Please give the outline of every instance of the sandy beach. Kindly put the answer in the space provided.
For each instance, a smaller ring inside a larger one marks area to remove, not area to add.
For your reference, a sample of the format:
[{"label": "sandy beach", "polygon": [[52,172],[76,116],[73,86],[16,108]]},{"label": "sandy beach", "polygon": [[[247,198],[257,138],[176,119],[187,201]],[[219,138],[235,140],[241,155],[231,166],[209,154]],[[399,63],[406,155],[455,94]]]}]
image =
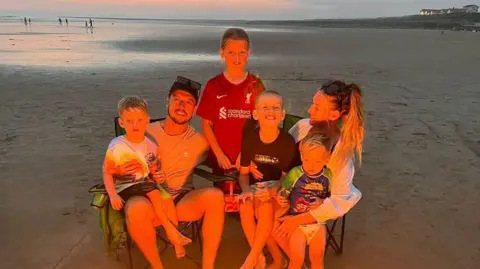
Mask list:
[{"label": "sandy beach", "polygon": [[[480,263],[480,218],[477,214],[480,206],[480,50],[480,35],[467,32],[445,32],[421,30],[380,30],[309,28],[282,28],[248,25],[254,48],[248,69],[262,78],[268,88],[277,90],[284,96],[287,112],[304,116],[315,89],[324,78],[336,78],[356,82],[363,88],[367,123],[364,162],[357,170],[354,181],[363,194],[363,199],[348,215],[344,252],[342,256],[327,255],[325,267],[329,269],[426,269],[475,269]],[[177,22],[124,22],[98,21],[93,33],[83,27],[82,21],[72,20],[68,28],[49,22],[38,22],[27,28],[18,21],[0,22],[0,248],[0,269],[78,269],[128,268],[124,255],[119,263],[104,254],[96,210],[89,206],[90,198],[87,189],[101,181],[101,165],[106,147],[112,138],[116,104],[126,94],[137,94],[148,100],[153,117],[164,117],[166,90],[177,75],[187,76],[204,83],[222,69],[217,54],[220,36],[229,25],[182,24]],[[228,217],[217,261],[217,269],[238,268],[247,254],[248,249],[237,217]],[[167,268],[196,268],[187,260],[177,261],[171,249],[162,257]],[[148,265],[135,249],[137,269]],[[192,245],[186,250],[199,259],[198,245]],[[196,178],[198,187],[209,183]]]}]

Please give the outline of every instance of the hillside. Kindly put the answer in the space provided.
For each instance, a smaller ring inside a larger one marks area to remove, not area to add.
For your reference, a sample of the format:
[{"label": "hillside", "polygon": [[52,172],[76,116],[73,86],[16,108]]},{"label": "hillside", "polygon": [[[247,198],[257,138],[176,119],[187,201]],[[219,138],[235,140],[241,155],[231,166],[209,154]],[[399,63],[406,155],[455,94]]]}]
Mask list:
[{"label": "hillside", "polygon": [[247,24],[263,25],[268,24],[283,26],[313,26],[320,27],[343,28],[387,28],[410,29],[438,29],[447,30],[476,29],[480,30],[480,13],[473,13],[469,14],[448,14],[424,16],[419,15],[415,15],[399,17],[392,17],[365,19],[324,19],[293,21],[252,21],[244,22]]}]

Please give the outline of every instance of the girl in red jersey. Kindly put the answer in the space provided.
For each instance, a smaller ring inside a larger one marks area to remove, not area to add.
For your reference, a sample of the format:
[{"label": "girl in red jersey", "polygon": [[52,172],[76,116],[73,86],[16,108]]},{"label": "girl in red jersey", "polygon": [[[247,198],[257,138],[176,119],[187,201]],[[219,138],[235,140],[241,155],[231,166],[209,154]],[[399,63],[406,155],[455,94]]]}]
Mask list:
[{"label": "girl in red jersey", "polygon": [[244,69],[251,51],[250,39],[248,35],[243,29],[235,28],[230,28],[223,35],[219,52],[225,67],[224,72],[210,79],[206,85],[197,110],[197,115],[202,118],[202,125],[205,136],[211,148],[209,159],[211,162],[213,173],[217,175],[222,175],[229,170],[238,169],[239,159],[244,124],[250,118],[255,105],[256,98],[260,92],[264,91],[264,86],[261,80]]}]

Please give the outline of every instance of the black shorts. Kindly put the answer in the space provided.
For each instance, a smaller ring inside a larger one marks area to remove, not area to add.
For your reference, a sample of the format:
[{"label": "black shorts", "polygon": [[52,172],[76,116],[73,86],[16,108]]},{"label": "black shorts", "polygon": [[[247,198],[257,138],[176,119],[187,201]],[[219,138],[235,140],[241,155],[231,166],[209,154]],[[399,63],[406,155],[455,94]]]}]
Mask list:
[{"label": "black shorts", "polygon": [[176,206],[185,196],[187,194],[193,190],[193,189],[189,190],[184,190],[179,193],[174,199],[173,201]]},{"label": "black shorts", "polygon": [[147,181],[148,182],[141,182],[143,183],[133,185],[124,190],[119,193],[119,196],[123,199],[126,203],[128,199],[134,196],[140,196],[147,197],[146,194],[156,189],[157,189],[155,183]]}]

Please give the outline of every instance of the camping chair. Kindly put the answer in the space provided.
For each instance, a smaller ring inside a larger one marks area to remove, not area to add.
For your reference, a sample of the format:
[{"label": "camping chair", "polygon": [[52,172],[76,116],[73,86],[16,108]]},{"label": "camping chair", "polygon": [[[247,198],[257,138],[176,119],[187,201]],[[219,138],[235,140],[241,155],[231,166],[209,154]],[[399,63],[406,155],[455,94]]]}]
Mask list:
[{"label": "camping chair", "polygon": [[[343,250],[344,235],[346,220],[346,214],[344,216],[328,222],[327,225],[327,238],[326,242],[325,255],[330,245],[337,255],[342,254]],[[236,175],[220,176],[213,175],[206,167],[206,165],[202,165],[194,169],[194,174],[201,177],[206,179],[214,183],[226,181],[231,182],[230,186],[233,186],[238,177]],[[289,114],[286,114],[282,124],[282,129],[288,132],[302,117]],[[341,219],[341,231],[338,238],[335,237],[335,228],[337,227],[339,219]],[[230,194],[232,197],[233,193],[232,188],[230,188]],[[228,211],[228,208],[226,208],[226,212],[234,212],[232,211]]]},{"label": "camping chair", "polygon": [[[117,211],[112,209],[107,193],[103,184],[97,184],[88,191],[93,194],[91,205],[99,209],[100,223],[103,233],[105,249],[109,255],[115,254],[118,261],[121,249],[125,248],[128,256],[129,269],[133,269],[133,262],[131,252],[133,246],[133,242],[127,230],[124,210]],[[187,222],[179,222],[179,231],[183,234],[188,236],[192,239],[192,243],[198,241],[200,248],[200,253],[202,253],[202,243],[201,232],[202,220],[197,221]],[[166,237],[162,235],[161,229],[157,228],[157,238],[164,243],[164,247],[160,250],[159,249],[160,254],[164,253],[172,244]],[[115,136],[125,135],[125,130],[118,124],[119,116],[114,119]],[[199,268],[201,267],[200,263],[187,254],[184,257],[195,263]],[[150,123],[162,120],[165,118],[160,118],[158,119],[151,119]],[[188,231],[190,227],[190,232]]]}]

